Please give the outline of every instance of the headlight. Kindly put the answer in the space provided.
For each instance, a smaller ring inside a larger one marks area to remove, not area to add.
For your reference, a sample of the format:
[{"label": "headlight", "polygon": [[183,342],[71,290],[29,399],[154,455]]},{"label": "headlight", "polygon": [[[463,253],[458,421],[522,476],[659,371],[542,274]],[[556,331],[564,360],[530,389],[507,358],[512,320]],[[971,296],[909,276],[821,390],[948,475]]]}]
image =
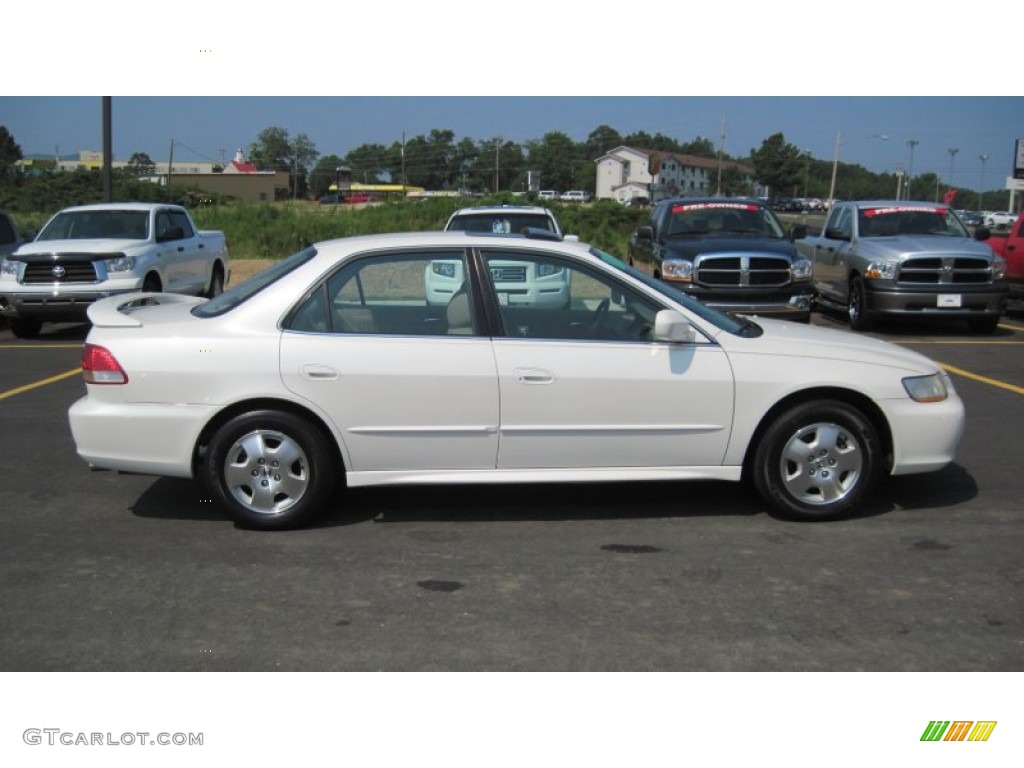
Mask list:
[{"label": "headlight", "polygon": [[684,282],[692,282],[693,268],[692,262],[675,259],[667,259],[662,264],[662,277],[666,280],[672,280]]},{"label": "headlight", "polygon": [[18,270],[18,262],[5,259],[0,262],[0,275],[10,275],[17,276]]},{"label": "headlight", "polygon": [[555,275],[561,272],[561,267],[547,263],[541,263],[537,265],[537,273],[538,277],[545,277]]},{"label": "headlight", "polygon": [[134,257],[122,255],[116,258],[108,259],[104,261],[108,273],[131,272],[135,267],[136,261]]},{"label": "headlight", "polygon": [[444,277],[453,278],[455,277],[456,269],[456,263],[452,262],[432,261],[432,269],[433,273]]},{"label": "headlight", "polygon": [[885,262],[873,262],[869,264],[865,272],[865,277],[869,279],[884,279],[889,280],[894,279],[897,265],[896,262],[887,261]]},{"label": "headlight", "polygon": [[813,267],[811,261],[804,259],[798,259],[793,262],[791,269],[791,273],[793,281],[798,282],[802,282],[811,280],[813,273]]},{"label": "headlight", "polygon": [[1005,277],[1007,262],[1000,256],[994,256],[992,264],[992,274],[993,280],[1000,280]]},{"label": "headlight", "polygon": [[909,396],[917,402],[926,403],[943,401],[949,396],[945,374],[939,373],[925,376],[904,378],[902,383]]}]

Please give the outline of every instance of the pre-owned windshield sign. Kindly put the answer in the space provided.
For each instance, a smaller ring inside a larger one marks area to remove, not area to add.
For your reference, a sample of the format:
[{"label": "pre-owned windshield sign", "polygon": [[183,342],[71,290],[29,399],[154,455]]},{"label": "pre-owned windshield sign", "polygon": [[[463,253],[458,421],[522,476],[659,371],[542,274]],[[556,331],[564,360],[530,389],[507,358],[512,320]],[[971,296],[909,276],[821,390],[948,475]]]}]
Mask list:
[{"label": "pre-owned windshield sign", "polygon": [[945,215],[947,209],[925,206],[892,206],[894,207],[865,209],[863,214],[868,217],[898,213],[909,212],[920,212],[924,213]]},{"label": "pre-owned windshield sign", "polygon": [[728,209],[754,211],[758,210],[758,206],[751,204],[729,203],[698,203],[696,204],[681,204],[672,206],[672,213],[677,213],[686,211],[710,209]]}]

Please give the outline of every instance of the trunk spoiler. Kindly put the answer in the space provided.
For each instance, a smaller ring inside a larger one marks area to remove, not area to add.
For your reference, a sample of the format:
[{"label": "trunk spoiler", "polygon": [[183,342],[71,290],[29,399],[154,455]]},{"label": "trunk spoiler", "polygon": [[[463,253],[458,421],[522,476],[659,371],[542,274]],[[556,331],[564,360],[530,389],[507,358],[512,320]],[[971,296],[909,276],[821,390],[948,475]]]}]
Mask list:
[{"label": "trunk spoiler", "polygon": [[132,316],[134,312],[144,308],[165,305],[178,304],[193,305],[205,302],[207,298],[170,293],[133,292],[108,297],[95,302],[88,307],[87,314],[92,325],[100,327],[141,327],[144,323],[138,318]]}]

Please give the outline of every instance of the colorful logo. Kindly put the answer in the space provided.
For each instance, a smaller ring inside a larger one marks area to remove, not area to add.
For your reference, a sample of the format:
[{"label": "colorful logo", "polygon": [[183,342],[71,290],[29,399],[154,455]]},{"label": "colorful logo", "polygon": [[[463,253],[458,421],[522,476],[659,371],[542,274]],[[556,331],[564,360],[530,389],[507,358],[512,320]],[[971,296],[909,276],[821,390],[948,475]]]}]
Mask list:
[{"label": "colorful logo", "polygon": [[921,737],[920,741],[987,741],[995,728],[997,721],[931,721]]}]

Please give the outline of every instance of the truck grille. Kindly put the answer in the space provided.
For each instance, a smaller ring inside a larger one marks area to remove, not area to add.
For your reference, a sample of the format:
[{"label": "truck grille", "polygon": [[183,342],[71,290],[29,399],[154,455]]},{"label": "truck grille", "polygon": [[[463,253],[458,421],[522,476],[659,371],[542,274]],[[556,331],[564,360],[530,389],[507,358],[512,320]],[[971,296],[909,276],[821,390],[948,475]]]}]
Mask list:
[{"label": "truck grille", "polygon": [[989,284],[992,278],[989,261],[983,258],[959,257],[923,257],[909,259],[899,266],[898,283],[910,284],[947,285]]},{"label": "truck grille", "polygon": [[83,260],[63,261],[39,263],[27,263],[23,279],[23,284],[86,283],[98,282],[93,260]]},{"label": "truck grille", "polygon": [[722,286],[777,287],[789,284],[791,279],[790,264],[787,259],[780,257],[729,254],[720,256],[713,255],[697,257],[695,264],[697,283],[712,286]]},{"label": "truck grille", "polygon": [[494,282],[526,282],[526,266],[497,266],[490,269]]}]

